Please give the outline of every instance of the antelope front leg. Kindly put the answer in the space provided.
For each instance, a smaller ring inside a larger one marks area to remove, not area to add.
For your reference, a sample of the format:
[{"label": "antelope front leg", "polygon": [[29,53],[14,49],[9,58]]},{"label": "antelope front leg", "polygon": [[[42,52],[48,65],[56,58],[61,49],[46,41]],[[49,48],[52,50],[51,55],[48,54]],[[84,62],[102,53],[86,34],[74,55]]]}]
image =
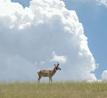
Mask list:
[{"label": "antelope front leg", "polygon": [[49,77],[49,83],[52,83],[52,77]]},{"label": "antelope front leg", "polygon": [[40,82],[41,76],[39,76],[38,80],[38,84]]}]

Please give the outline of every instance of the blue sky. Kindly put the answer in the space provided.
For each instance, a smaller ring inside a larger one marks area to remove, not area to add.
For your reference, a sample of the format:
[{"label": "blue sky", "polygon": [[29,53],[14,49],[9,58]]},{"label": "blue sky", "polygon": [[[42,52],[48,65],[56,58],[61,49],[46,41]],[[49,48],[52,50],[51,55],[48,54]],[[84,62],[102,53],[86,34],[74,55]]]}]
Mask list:
[{"label": "blue sky", "polygon": [[29,6],[29,1],[32,1],[30,0],[11,0],[15,2],[19,2],[21,4],[25,7],[25,6]]},{"label": "blue sky", "polygon": [[[76,2],[78,1],[75,2],[71,0],[65,0],[67,8],[70,9],[74,10],[76,11],[79,18],[80,22],[82,22],[83,25],[87,36],[88,38],[89,45],[90,49],[94,56],[96,60],[96,63],[100,65],[99,66],[96,70],[96,74],[97,78],[100,78],[101,77],[101,73],[104,72],[102,71],[107,69],[106,63],[107,53],[106,51],[107,49],[106,43],[107,41],[106,37],[107,35],[107,27],[106,29],[107,23],[106,19],[107,17],[107,8],[105,6],[101,5],[99,6],[96,2],[92,3],[91,2],[87,3],[81,2]],[[11,0],[13,1],[20,2],[24,6],[28,6],[29,4],[29,0]]]}]

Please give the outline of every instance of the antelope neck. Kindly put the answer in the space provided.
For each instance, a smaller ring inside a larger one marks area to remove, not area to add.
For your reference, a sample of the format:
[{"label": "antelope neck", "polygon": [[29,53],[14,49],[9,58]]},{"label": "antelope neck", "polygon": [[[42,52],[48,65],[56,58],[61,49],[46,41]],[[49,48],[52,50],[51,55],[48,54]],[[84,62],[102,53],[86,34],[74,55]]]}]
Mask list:
[{"label": "antelope neck", "polygon": [[53,75],[56,73],[56,69],[54,68],[52,72],[52,76]]}]

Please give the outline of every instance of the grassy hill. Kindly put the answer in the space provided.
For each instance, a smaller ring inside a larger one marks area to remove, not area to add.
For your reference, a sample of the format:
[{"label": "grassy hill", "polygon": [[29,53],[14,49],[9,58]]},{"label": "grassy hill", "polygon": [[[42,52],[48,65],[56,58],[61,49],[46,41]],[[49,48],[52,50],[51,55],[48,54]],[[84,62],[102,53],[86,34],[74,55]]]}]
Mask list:
[{"label": "grassy hill", "polygon": [[107,84],[105,83],[70,83],[64,82],[66,83],[57,83],[49,84],[43,83],[39,84],[35,83],[20,83],[4,84],[0,84],[0,98],[107,98]]}]

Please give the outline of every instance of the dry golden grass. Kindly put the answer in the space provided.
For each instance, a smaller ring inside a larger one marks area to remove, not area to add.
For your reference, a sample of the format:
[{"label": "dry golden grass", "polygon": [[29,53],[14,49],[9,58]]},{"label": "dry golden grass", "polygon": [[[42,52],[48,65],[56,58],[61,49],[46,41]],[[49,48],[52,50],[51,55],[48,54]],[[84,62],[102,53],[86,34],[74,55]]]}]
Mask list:
[{"label": "dry golden grass", "polygon": [[57,83],[49,84],[43,83],[39,84],[35,83],[14,83],[12,84],[0,84],[0,98],[107,98],[107,84],[105,83]]}]

